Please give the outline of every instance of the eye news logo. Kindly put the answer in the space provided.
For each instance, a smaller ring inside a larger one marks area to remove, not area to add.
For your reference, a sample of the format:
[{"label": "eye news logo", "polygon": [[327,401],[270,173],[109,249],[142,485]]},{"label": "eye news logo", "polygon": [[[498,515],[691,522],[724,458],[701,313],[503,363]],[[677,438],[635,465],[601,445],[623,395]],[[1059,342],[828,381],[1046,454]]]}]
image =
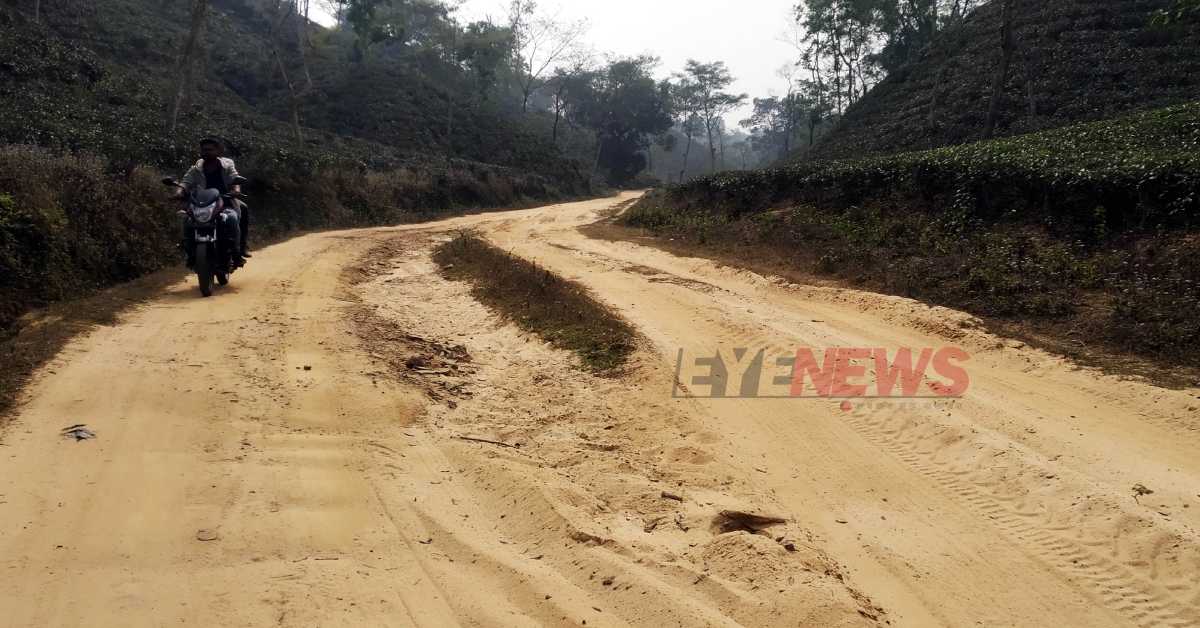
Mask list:
[{"label": "eye news logo", "polygon": [[963,365],[971,356],[959,347],[897,349],[831,347],[823,350],[808,348],[789,350],[735,348],[718,350],[709,354],[693,354],[684,349],[679,350],[672,397],[698,399],[808,399],[845,400],[844,408],[854,399],[942,399],[963,397],[971,385],[970,375]]}]

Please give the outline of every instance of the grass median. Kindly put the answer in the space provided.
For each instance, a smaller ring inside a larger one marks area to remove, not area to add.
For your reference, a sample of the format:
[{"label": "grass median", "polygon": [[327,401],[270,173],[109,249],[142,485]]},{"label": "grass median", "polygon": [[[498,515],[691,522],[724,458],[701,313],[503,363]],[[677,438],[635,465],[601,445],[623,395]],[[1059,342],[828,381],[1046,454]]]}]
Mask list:
[{"label": "grass median", "polygon": [[535,333],[554,347],[572,351],[579,355],[585,368],[597,374],[614,374],[626,363],[636,344],[636,331],[610,308],[596,300],[585,287],[565,279],[534,263],[510,254],[488,243],[470,232],[460,234],[435,250],[434,259],[447,279],[469,282],[475,298],[524,330]]}]

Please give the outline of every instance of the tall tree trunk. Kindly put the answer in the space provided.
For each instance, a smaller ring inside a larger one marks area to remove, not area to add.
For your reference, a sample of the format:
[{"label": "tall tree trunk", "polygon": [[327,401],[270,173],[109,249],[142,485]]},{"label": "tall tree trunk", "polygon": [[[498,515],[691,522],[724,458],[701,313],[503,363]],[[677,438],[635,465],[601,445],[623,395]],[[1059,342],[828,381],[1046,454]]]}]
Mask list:
[{"label": "tall tree trunk", "polygon": [[[455,90],[447,89],[447,105],[445,135],[446,151],[447,156],[453,156],[453,142],[454,118],[456,105]],[[457,54],[458,46],[458,31],[455,29],[452,36],[450,49],[444,51],[444,61],[452,64]]]},{"label": "tall tree trunk", "polygon": [[964,17],[963,11],[962,0],[955,0],[949,18],[949,25],[956,25],[961,22]]},{"label": "tall tree trunk", "polygon": [[311,39],[309,35],[309,6],[310,0],[294,0],[303,7],[297,13],[297,33],[299,56],[305,81],[304,94],[312,92],[315,88],[309,68],[308,59],[308,53],[311,48]]},{"label": "tall tree trunk", "polygon": [[276,2],[275,6],[277,10],[284,11],[270,33],[271,51],[281,78],[288,90],[292,129],[295,140],[299,143],[303,142],[299,111],[300,105],[300,98],[283,62],[281,50],[283,37],[282,33],[287,21],[292,15],[294,10],[298,8],[293,0],[283,0],[287,5],[286,10]]},{"label": "tall tree trunk", "polygon": [[839,114],[843,113],[842,100],[843,93],[842,88],[841,67],[840,54],[835,46],[833,60],[834,64],[833,75],[834,80],[833,85],[836,106]]},{"label": "tall tree trunk", "polygon": [[946,81],[949,64],[944,64],[939,71],[937,79],[931,89],[930,103],[927,120],[927,125],[930,130],[937,128],[937,116],[940,103],[941,91],[941,87]]},{"label": "tall tree trunk", "polygon": [[[602,154],[602,150],[604,145],[604,138],[602,133],[597,133],[597,146],[592,173],[593,180],[597,175],[599,171],[600,162]],[[589,181],[589,187],[590,185],[590,179]]]},{"label": "tall tree trunk", "polygon": [[687,142],[684,154],[682,167],[680,172],[679,181],[680,185],[684,182],[687,172],[689,159],[693,141],[693,133],[689,130],[686,134],[687,138]]},{"label": "tall tree trunk", "polygon": [[557,94],[555,96],[555,117],[553,125],[552,138],[555,145],[558,143],[559,131],[560,124],[562,117],[562,112],[563,108],[561,95]]},{"label": "tall tree trunk", "polygon": [[452,139],[453,135],[454,124],[455,102],[453,94],[451,94],[448,99],[446,127],[445,135],[446,139],[446,149],[447,155],[453,155],[453,143]]},{"label": "tall tree trunk", "polygon": [[1002,0],[1001,55],[1001,60],[992,84],[990,101],[983,134],[983,139],[991,139],[994,135],[999,113],[999,107],[1003,89],[1007,79],[1015,46],[1013,26],[1015,7],[1015,0]]},{"label": "tall tree trunk", "polygon": [[1037,70],[1035,66],[1035,59],[1033,55],[1027,55],[1024,63],[1026,95],[1028,107],[1028,114],[1031,118],[1035,118],[1038,114],[1036,88],[1036,78]]},{"label": "tall tree trunk", "polygon": [[522,85],[523,100],[522,107],[522,113],[528,113],[528,105],[530,98],[532,89],[531,85],[532,81],[527,82],[523,82]]},{"label": "tall tree trunk", "polygon": [[727,166],[725,148],[725,137],[723,124],[717,127],[721,170],[725,170]]},{"label": "tall tree trunk", "polygon": [[196,55],[202,44],[201,40],[207,18],[208,0],[191,0],[191,15],[189,31],[176,73],[176,86],[168,117],[168,126],[169,134],[173,137],[177,129],[179,116],[183,107],[187,93],[191,86]]},{"label": "tall tree trunk", "polygon": [[704,130],[708,135],[708,150],[709,172],[716,172],[716,143],[713,139],[713,127],[716,123],[710,110],[706,107],[704,110]]},{"label": "tall tree trunk", "polygon": [[555,110],[555,117],[552,129],[552,142],[557,146],[558,142],[560,122],[561,120],[561,108],[556,99]]},{"label": "tall tree trunk", "polygon": [[295,140],[299,143],[303,143],[303,137],[300,124],[299,107],[299,98],[287,72],[286,68],[282,61],[282,57],[279,52],[278,48],[274,48],[273,52],[281,77],[288,89],[292,128]]},{"label": "tall tree trunk", "polygon": [[795,126],[793,103],[793,96],[789,95],[785,101],[785,107],[784,111],[785,119],[782,149],[781,161],[786,160],[791,151],[791,139],[794,132]]},{"label": "tall tree trunk", "polygon": [[818,107],[823,108],[826,101],[827,89],[820,71],[820,50],[819,45],[813,47],[813,62],[812,75],[813,81],[817,86]]}]

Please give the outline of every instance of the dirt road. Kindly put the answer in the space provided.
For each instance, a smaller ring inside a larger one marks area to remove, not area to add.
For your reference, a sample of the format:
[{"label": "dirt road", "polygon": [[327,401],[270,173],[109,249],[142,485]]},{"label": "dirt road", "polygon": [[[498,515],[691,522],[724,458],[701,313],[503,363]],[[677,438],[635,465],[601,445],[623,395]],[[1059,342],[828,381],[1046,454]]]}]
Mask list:
[{"label": "dirt road", "polygon": [[[887,296],[796,286],[627,243],[588,239],[577,230],[615,202],[606,200],[460,218],[430,225],[307,235],[267,249],[216,298],[201,300],[190,283],[179,285],[111,326],[81,337],[40,373],[0,443],[0,626],[399,626],[422,625],[1181,626],[1200,625],[1200,390],[1172,391],[1101,375],[984,332],[968,316]],[[971,389],[959,401],[873,400],[846,407],[833,400],[672,398],[677,357],[742,347],[933,347],[953,344],[970,352]],[[600,379],[573,367],[574,359],[498,321],[461,286],[441,279],[428,257],[434,242],[461,227],[477,228],[493,242],[584,284],[631,321],[647,339],[627,375]],[[787,519],[756,535],[721,511],[750,512]],[[58,433],[72,424],[87,424],[97,438],[74,443]]]}]

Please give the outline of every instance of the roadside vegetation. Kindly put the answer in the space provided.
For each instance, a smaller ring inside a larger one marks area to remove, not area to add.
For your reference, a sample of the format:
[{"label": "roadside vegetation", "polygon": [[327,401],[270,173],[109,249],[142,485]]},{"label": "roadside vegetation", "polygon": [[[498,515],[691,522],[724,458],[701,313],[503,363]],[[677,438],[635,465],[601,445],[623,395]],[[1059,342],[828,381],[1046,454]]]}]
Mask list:
[{"label": "roadside vegetation", "polygon": [[[875,155],[919,150],[1034,132],[1193,101],[1200,86],[1200,22],[1192,0],[1053,0],[916,0],[909,2],[878,0],[850,3],[804,0],[803,43],[811,53],[801,65],[822,67],[823,71],[798,89],[803,103],[832,124],[807,156],[818,159],[852,159]],[[891,10],[869,11],[871,4],[896,7]]]},{"label": "roadside vegetation", "polygon": [[635,347],[636,334],[632,327],[609,307],[597,301],[583,286],[565,279],[533,263],[498,249],[474,234],[462,233],[436,249],[434,259],[447,279],[470,282],[473,297],[522,329],[536,334],[552,346],[577,353],[587,370],[600,374],[611,374],[624,365]]},{"label": "roadside vegetation", "polygon": [[[15,332],[11,324],[25,311],[58,300],[87,295],[96,289],[126,281],[179,262],[177,206],[167,200],[167,189],[158,182],[164,173],[148,166],[135,166],[124,172],[112,172],[111,163],[88,153],[65,154],[28,146],[0,146],[0,330]],[[545,178],[478,163],[416,164],[380,172],[331,167],[319,170],[289,170],[287,161],[248,161],[256,176],[248,190],[254,211],[254,241],[260,243],[299,230],[413,222],[482,207],[510,207],[531,204],[535,199],[562,198],[562,193],[550,190]]]},{"label": "roadside vegetation", "polygon": [[1200,124],[1200,104],[1191,104],[1019,137],[855,161],[810,162],[754,172],[717,174],[651,194],[623,216],[623,223],[751,259],[772,255],[800,270],[1001,319],[1041,321],[1067,344],[1104,346],[1194,366],[1200,362],[1192,347],[1200,345]]}]

